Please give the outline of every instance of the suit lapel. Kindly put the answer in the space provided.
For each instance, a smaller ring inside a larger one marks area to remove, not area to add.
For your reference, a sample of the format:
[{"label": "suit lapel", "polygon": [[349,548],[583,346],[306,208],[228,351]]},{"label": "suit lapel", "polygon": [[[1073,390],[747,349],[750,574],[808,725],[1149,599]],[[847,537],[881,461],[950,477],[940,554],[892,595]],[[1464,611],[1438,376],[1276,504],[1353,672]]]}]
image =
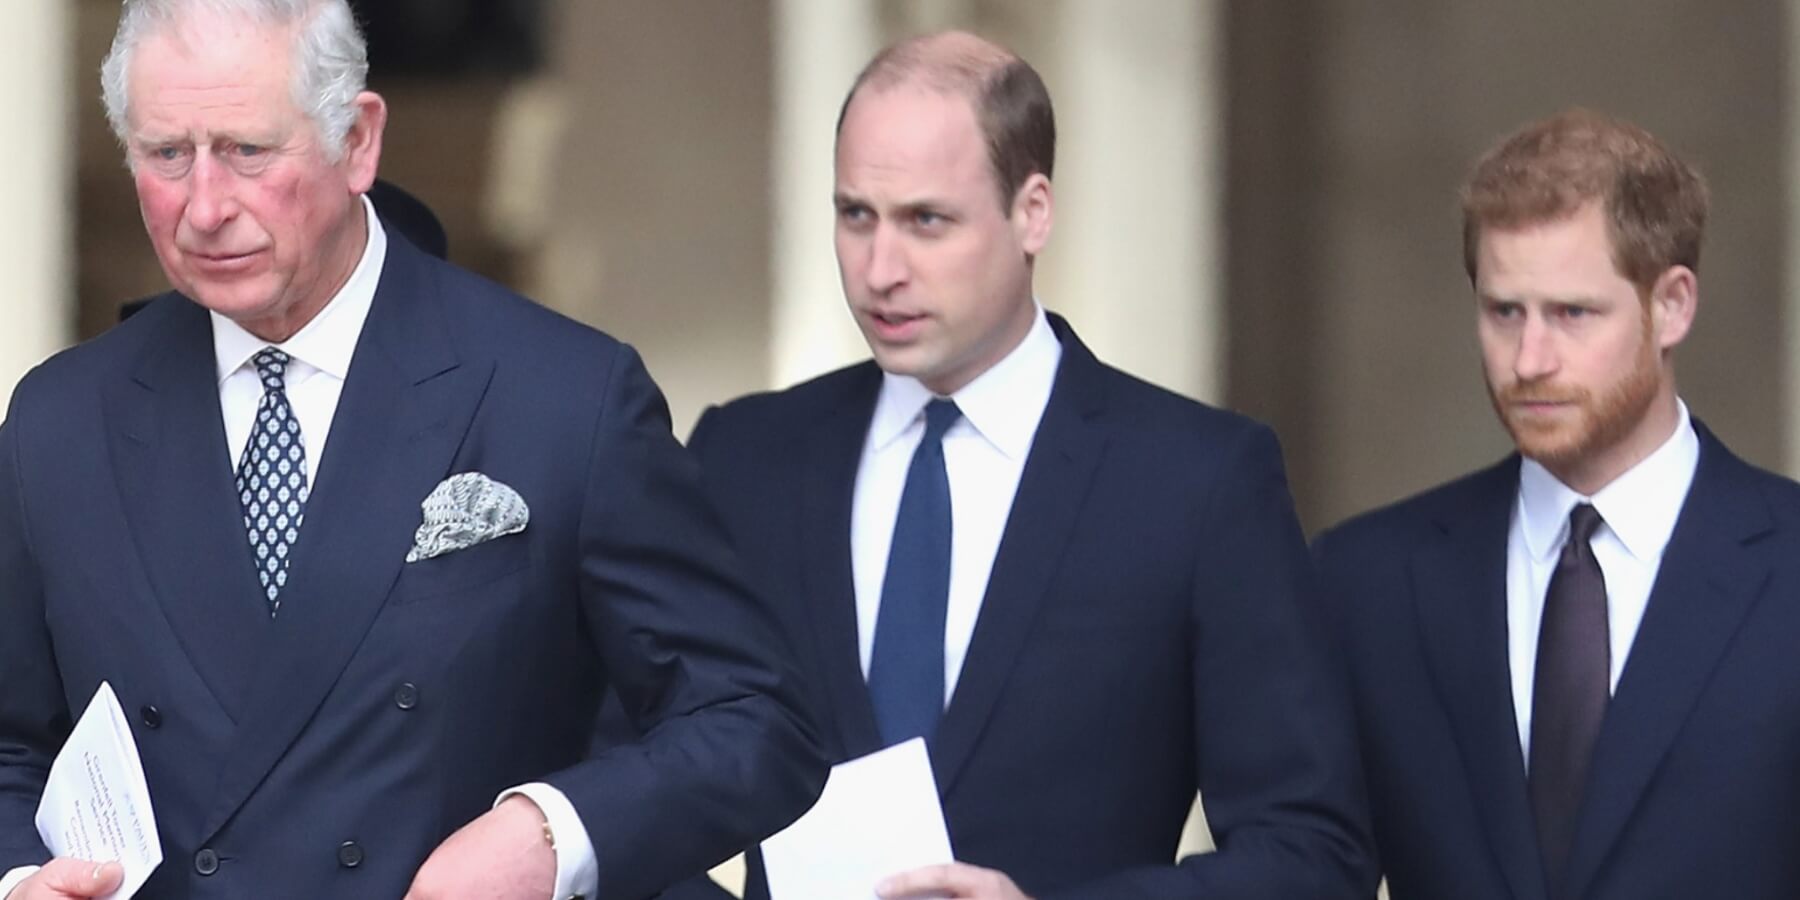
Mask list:
[{"label": "suit lapel", "polygon": [[165,303],[164,333],[148,342],[151,349],[129,379],[110,386],[103,399],[110,430],[113,468],[130,531],[160,609],[190,661],[228,717],[241,722],[245,689],[258,665],[271,624],[250,555],[221,416],[210,322],[205,310],[190,302]]},{"label": "suit lapel", "polygon": [[861,666],[850,535],[855,478],[881,380],[879,370],[872,364],[862,367],[846,401],[836,405],[808,437],[802,472],[800,555],[807,619],[812,625],[816,656],[822,667],[820,677],[846,758],[855,758],[881,748],[881,742]]},{"label": "suit lapel", "polygon": [[948,795],[974,749],[1048,595],[1056,570],[1045,561],[1059,559],[1075,528],[1105,444],[1104,427],[1097,421],[1104,410],[1101,365],[1059,317],[1050,318],[1064,349],[1053,390],[1030,450],[996,556],[970,645],[950,703],[932,743],[933,768],[942,794]]},{"label": "suit lapel", "polygon": [[1518,462],[1515,457],[1478,475],[1468,493],[1438,517],[1441,540],[1422,549],[1412,561],[1417,607],[1426,654],[1463,759],[1476,811],[1487,832],[1491,848],[1514,896],[1520,900],[1543,900],[1545,885],[1529,804],[1510,681],[1506,611],[1506,557],[1511,511],[1516,494]]},{"label": "suit lapel", "polygon": [[1770,576],[1770,563],[1747,545],[1776,527],[1772,516],[1748,476],[1749,469],[1697,422],[1701,443],[1700,461],[1682,512],[1664,554],[1654,587],[1595,747],[1589,783],[1571,854],[1569,896],[1583,896],[1619,836],[1716,666]]},{"label": "suit lapel", "polygon": [[376,297],[355,351],[291,565],[289,582],[249,696],[237,743],[228,756],[203,840],[224,825],[283,755],[324,700],[386,601],[421,518],[420,501],[445,477],[493,372],[492,360],[459,353],[441,310],[448,298],[427,289],[430,274],[420,254],[400,241],[392,241]]}]

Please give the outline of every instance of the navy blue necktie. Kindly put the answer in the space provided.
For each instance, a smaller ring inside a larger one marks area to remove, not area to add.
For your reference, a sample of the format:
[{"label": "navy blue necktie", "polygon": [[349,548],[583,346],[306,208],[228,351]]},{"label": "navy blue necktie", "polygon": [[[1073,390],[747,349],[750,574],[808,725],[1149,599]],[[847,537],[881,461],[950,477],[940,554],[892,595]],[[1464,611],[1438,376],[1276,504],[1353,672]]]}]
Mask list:
[{"label": "navy blue necktie", "polygon": [[1559,897],[1594,746],[1609,699],[1610,649],[1607,597],[1604,577],[1591,546],[1591,539],[1603,521],[1593,505],[1579,504],[1571,511],[1569,533],[1550,582],[1542,616],[1535,669],[1528,768],[1529,793],[1551,896]]},{"label": "navy blue necktie", "polygon": [[267,346],[252,358],[264,388],[253,427],[242,454],[236,478],[248,538],[261,584],[272,616],[279,610],[281,591],[287,580],[289,554],[297,538],[309,492],[305,452],[298,421],[294,416],[285,391],[285,371],[291,359],[286,352]]},{"label": "navy blue necktie", "polygon": [[945,700],[945,624],[950,575],[952,522],[950,493],[942,446],[943,435],[961,415],[953,401],[938,399],[927,404],[925,432],[911,460],[897,515],[880,601],[868,681],[871,700],[884,747],[916,737],[930,738],[943,712]]}]

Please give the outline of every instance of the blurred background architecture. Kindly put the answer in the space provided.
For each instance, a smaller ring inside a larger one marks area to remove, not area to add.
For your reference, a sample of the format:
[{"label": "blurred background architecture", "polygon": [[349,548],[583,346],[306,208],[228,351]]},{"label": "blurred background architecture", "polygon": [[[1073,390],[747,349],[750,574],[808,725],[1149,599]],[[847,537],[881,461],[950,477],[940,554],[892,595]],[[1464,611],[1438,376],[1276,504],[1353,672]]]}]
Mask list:
[{"label": "blurred background architecture", "polygon": [[[1715,188],[1699,328],[1679,358],[1684,393],[1706,422],[1757,463],[1800,471],[1800,420],[1793,401],[1800,344],[1791,223],[1800,204],[1792,62],[1800,45],[1792,0],[1607,0],[1497,5],[1461,0],[363,0],[377,87],[392,103],[383,174],[427,200],[447,224],[453,259],[637,344],[669,394],[679,432],[711,401],[794,382],[863,355],[840,295],[830,241],[831,129],[847,82],[875,47],[899,35],[955,24],[1008,42],[1040,67],[1059,106],[1058,226],[1039,278],[1044,304],[1068,315],[1104,358],[1166,386],[1270,420],[1282,435],[1301,512],[1310,531],[1497,457],[1507,448],[1480,387],[1453,192],[1474,155],[1515,125],[1571,104],[1590,105],[1641,122],[1701,166]],[[0,258],[14,291],[0,333],[0,389],[53,349],[108,328],[121,302],[162,288],[115,145],[100,115],[95,74],[117,12],[117,0],[22,0],[0,59],[14,89],[0,103],[16,137],[9,189],[0,198]]]}]

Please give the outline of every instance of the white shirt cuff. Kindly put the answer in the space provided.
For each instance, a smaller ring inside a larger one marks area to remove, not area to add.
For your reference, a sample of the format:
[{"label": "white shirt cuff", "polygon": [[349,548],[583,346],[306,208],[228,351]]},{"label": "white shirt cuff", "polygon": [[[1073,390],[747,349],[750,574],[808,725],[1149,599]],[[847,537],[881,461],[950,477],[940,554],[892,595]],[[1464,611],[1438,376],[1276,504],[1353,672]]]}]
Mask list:
[{"label": "white shirt cuff", "polygon": [[545,817],[554,838],[556,862],[555,890],[551,900],[567,900],[578,897],[593,897],[598,888],[598,870],[596,854],[586,829],[573,805],[561,791],[545,783],[530,783],[507,790],[496,798],[495,806],[514,794],[525,796],[537,805]]},{"label": "white shirt cuff", "polygon": [[8,896],[22,883],[39,870],[41,866],[23,866],[7,871],[0,879],[0,900],[4,900]]}]

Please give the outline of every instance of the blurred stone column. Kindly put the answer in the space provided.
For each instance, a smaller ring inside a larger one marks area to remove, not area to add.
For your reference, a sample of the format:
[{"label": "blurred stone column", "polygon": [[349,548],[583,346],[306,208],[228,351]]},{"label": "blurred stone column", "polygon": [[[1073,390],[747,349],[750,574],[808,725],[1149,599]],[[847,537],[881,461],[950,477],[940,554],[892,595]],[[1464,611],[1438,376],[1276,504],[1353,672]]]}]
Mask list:
[{"label": "blurred stone column", "polygon": [[775,0],[773,14],[775,120],[772,137],[773,265],[769,377],[773,386],[785,386],[866,356],[867,348],[845,308],[833,247],[833,182],[836,115],[853,78],[881,43],[878,11],[871,0]]},{"label": "blurred stone column", "polygon": [[1113,3],[1067,2],[1052,6],[1051,56],[1040,63],[1057,107],[1059,138],[1056,174],[1057,219],[1050,249],[1045,254],[1038,286],[1045,304],[1068,315],[1084,339],[1101,358],[1166,387],[1209,402],[1219,402],[1225,387],[1221,233],[1222,103],[1218,0],[1178,3],[1155,0],[1119,0]]},{"label": "blurred stone column", "polygon": [[[658,3],[571,3],[556,8],[549,82],[520,95],[530,106],[563,113],[549,174],[532,171],[528,153],[504,151],[511,163],[495,177],[526,176],[518,194],[550,211],[528,286],[541,301],[636,345],[669,400],[677,435],[684,436],[704,406],[766,386],[770,337],[771,5],[769,1],[666,0]],[[829,181],[815,195],[820,209],[829,209]],[[501,128],[518,119],[503,111]],[[829,241],[817,251],[830,260]]]},{"label": "blurred stone column", "polygon": [[73,194],[71,180],[74,143],[70,121],[71,9],[66,0],[23,0],[13,7],[8,28],[0,30],[0,83],[10,87],[0,94],[0,120],[9,123],[13,174],[0,198],[0,272],[5,272],[8,291],[0,334],[0,396],[8,397],[22,373],[70,340],[73,332],[71,257]]}]

